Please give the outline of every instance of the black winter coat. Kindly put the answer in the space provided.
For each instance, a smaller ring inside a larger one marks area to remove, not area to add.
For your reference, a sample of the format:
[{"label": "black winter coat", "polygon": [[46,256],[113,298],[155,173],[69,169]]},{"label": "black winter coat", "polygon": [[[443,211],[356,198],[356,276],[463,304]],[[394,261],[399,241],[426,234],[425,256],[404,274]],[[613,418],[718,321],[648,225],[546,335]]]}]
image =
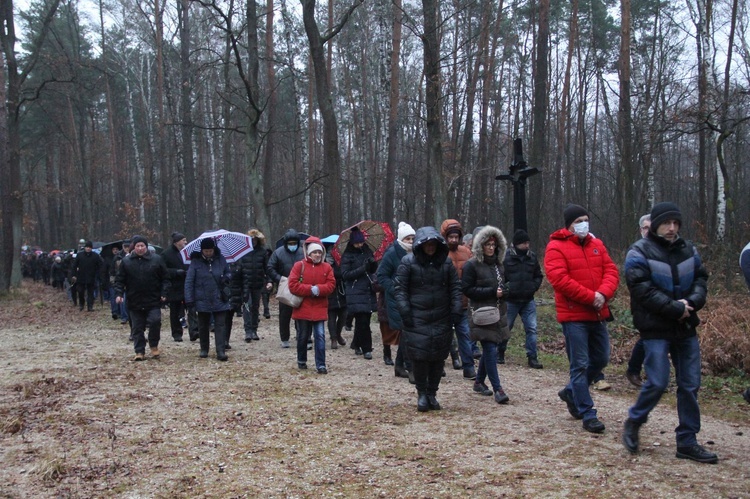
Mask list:
[{"label": "black winter coat", "polygon": [[87,285],[96,283],[96,278],[100,276],[103,263],[102,259],[97,253],[93,252],[80,251],[77,255],[73,265],[73,276],[76,277],[76,283]]},{"label": "black winter coat", "polygon": [[[416,231],[413,253],[407,255],[402,259],[396,274],[395,297],[397,308],[404,325],[401,338],[406,345],[408,358],[418,361],[438,361],[445,360],[449,353],[451,344],[453,323],[458,321],[463,311],[462,295],[457,272],[452,262],[448,257],[448,248],[443,238],[434,227],[422,227]],[[431,257],[424,252],[423,245],[429,241],[437,241],[437,251]]]},{"label": "black winter coat", "polygon": [[233,278],[240,286],[242,299],[245,303],[249,296],[251,290],[261,290],[270,280],[267,274],[267,268],[269,259],[265,246],[256,246],[252,251],[241,258],[237,264],[237,273],[233,274]]},{"label": "black winter coat", "polygon": [[187,270],[190,267],[184,263],[179,251],[174,244],[171,244],[161,255],[165,262],[168,278],[171,284],[170,292],[167,297],[167,301],[174,302],[184,300],[184,289]]},{"label": "black winter coat", "polygon": [[[708,274],[697,251],[692,244],[680,238],[672,243],[651,233],[632,245],[627,254],[625,264],[626,279],[631,298],[631,310],[634,324],[643,339],[679,339],[696,335],[696,327],[700,322],[696,312],[706,304]],[[679,321],[686,307],[679,299],[685,299],[695,309],[685,321]]]},{"label": "black winter coat", "polygon": [[278,283],[282,276],[288,277],[294,264],[304,258],[304,253],[301,242],[295,252],[291,252],[287,249],[286,244],[289,240],[299,240],[299,233],[293,229],[289,229],[284,236],[284,245],[276,249],[272,254],[268,261],[267,268],[267,274],[274,282]]},{"label": "black winter coat", "polygon": [[347,307],[346,293],[345,286],[340,266],[336,263],[335,259],[330,252],[326,252],[326,262],[330,264],[333,270],[336,283],[336,289],[328,297],[328,310],[339,310]]},{"label": "black winter coat", "polygon": [[351,315],[362,313],[371,313],[377,310],[377,300],[373,284],[376,279],[374,275],[378,265],[374,262],[374,256],[370,246],[364,245],[358,249],[349,243],[341,258],[341,273],[345,285],[347,300],[347,313]]},{"label": "black winter coat", "polygon": [[525,255],[521,254],[512,244],[505,253],[503,264],[506,284],[508,292],[505,298],[508,301],[519,302],[527,302],[533,299],[536,292],[542,284],[543,276],[537,256],[533,251],[528,250]]},{"label": "black winter coat", "polygon": [[217,246],[214,250],[214,255],[210,260],[203,257],[201,251],[191,252],[191,263],[189,267],[185,283],[185,303],[195,307],[196,312],[217,312],[230,310],[230,304],[231,292],[230,287],[231,275],[228,264]]},{"label": "black winter coat", "polygon": [[170,283],[167,277],[167,271],[163,260],[160,256],[147,251],[143,256],[139,256],[134,252],[121,260],[115,281],[115,292],[117,297],[127,296],[127,308],[133,310],[146,311],[160,306],[162,297],[168,296]]}]

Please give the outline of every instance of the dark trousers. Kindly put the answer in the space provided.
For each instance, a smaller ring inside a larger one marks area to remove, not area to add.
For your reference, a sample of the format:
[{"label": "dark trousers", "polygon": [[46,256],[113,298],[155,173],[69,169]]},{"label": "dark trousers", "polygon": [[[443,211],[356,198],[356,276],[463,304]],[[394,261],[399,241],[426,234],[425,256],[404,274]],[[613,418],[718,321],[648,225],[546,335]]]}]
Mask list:
[{"label": "dark trousers", "polygon": [[[290,337],[291,325],[291,320],[292,316],[293,308],[289,306],[279,302],[279,323],[280,337],[281,341],[289,341]],[[295,327],[296,330],[296,324]]]},{"label": "dark trousers", "polygon": [[185,309],[182,300],[177,301],[169,301],[170,315],[170,323],[171,333],[174,338],[182,338],[183,334],[183,330],[182,326],[181,319],[185,314]]},{"label": "dark trousers", "polygon": [[246,304],[243,304],[242,313],[245,334],[256,332],[259,324],[259,314],[261,295],[261,289],[251,289],[249,298]]},{"label": "dark trousers", "polygon": [[225,349],[226,339],[225,333],[226,327],[226,315],[233,313],[230,311],[221,311],[219,312],[198,312],[198,327],[200,346],[200,350],[208,352],[210,345],[210,327],[212,314],[214,319],[214,325],[215,347],[218,354],[223,354]]},{"label": "dark trousers", "polygon": [[363,353],[372,352],[372,334],[370,326],[372,313],[364,312],[366,313],[360,313],[354,314],[354,338],[352,343],[361,349]]},{"label": "dark trousers", "polygon": [[645,358],[645,351],[643,339],[639,339],[635,344],[632,351],[628,364],[627,372],[630,373],[640,375],[643,365]]},{"label": "dark trousers", "polygon": [[346,308],[341,308],[337,309],[328,309],[328,321],[327,325],[329,334],[331,340],[336,340],[341,334],[344,327],[344,323],[346,316]]},{"label": "dark trousers", "polygon": [[434,361],[412,360],[412,371],[414,374],[416,388],[418,393],[425,393],[428,395],[435,395],[438,390],[441,379],[444,366],[444,361]]},{"label": "dark trousers", "polygon": [[93,283],[88,284],[76,283],[76,288],[78,295],[78,300],[79,308],[83,309],[84,303],[84,298],[88,309],[91,310],[93,309],[94,295],[94,290],[95,284]]},{"label": "dark trousers", "polygon": [[151,348],[157,347],[160,341],[161,319],[161,311],[160,307],[156,307],[146,310],[137,310],[129,309],[129,315],[132,326],[131,333],[133,337],[135,353],[145,354],[145,348],[146,344],[145,331],[148,326],[148,343]]}]

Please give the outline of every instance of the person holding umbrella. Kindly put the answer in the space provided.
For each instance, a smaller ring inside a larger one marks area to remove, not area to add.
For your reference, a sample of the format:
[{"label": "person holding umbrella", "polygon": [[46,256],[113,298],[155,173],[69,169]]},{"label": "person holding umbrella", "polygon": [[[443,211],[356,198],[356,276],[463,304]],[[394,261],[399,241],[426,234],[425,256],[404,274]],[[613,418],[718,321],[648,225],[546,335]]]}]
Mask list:
[{"label": "person holding umbrella", "polygon": [[341,257],[341,272],[346,287],[347,305],[347,314],[354,316],[354,336],[351,344],[361,349],[364,359],[372,360],[372,334],[370,326],[372,312],[377,311],[377,303],[375,291],[373,285],[377,264],[372,249],[365,244],[366,236],[357,226],[352,228],[348,243]]},{"label": "person holding umbrella", "polygon": [[185,282],[185,303],[187,308],[196,310],[198,317],[198,327],[200,346],[200,358],[207,358],[210,344],[209,328],[212,314],[214,319],[215,343],[216,353],[218,361],[224,361],[228,360],[225,350],[226,346],[226,314],[231,313],[229,284],[231,279],[228,263],[217,246],[213,238],[209,237],[200,240],[200,251],[193,251],[190,256],[190,263]]}]

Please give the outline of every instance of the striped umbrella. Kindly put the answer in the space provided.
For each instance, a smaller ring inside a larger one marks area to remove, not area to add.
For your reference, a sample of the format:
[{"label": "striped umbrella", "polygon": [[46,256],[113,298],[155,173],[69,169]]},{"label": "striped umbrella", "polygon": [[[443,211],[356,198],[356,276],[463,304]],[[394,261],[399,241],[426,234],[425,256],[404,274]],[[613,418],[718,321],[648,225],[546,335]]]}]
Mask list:
[{"label": "striped umbrella", "polygon": [[216,231],[205,232],[196,239],[187,244],[180,253],[185,264],[190,264],[190,254],[196,251],[200,251],[201,240],[208,238],[213,238],[222,255],[230,263],[235,262],[248,253],[253,249],[252,242],[252,238],[245,234],[221,229]]}]

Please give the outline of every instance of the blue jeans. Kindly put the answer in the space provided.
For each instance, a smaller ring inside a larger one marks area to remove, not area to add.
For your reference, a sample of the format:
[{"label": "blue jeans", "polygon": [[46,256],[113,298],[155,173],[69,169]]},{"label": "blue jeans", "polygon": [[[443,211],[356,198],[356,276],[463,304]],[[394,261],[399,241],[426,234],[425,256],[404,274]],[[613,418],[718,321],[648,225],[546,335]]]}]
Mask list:
[{"label": "blue jeans", "polygon": [[597,414],[589,390],[589,385],[599,375],[608,363],[610,352],[608,331],[605,322],[563,322],[562,327],[566,342],[566,351],[570,364],[570,381],[565,389],[571,392],[577,410],[584,420],[595,419]]},{"label": "blue jeans", "polygon": [[628,363],[627,372],[630,373],[640,375],[644,363],[645,355],[645,351],[644,346],[643,339],[639,339],[634,346]]},{"label": "blue jeans", "polygon": [[[520,314],[521,319],[524,326],[525,334],[525,347],[527,357],[533,358],[537,358],[537,318],[535,301],[533,299],[526,302],[507,302],[507,319],[509,330],[512,330],[516,317]],[[507,346],[508,340],[500,343],[500,351],[504,352]]]},{"label": "blue jeans", "polygon": [[482,354],[479,360],[479,366],[475,382],[478,383],[483,383],[488,377],[491,385],[492,385],[493,391],[498,391],[501,387],[497,366],[498,344],[490,341],[481,341],[482,350]]},{"label": "blue jeans", "polygon": [[674,364],[677,389],[676,395],[679,424],[675,430],[677,446],[689,446],[697,444],[696,435],[700,430],[700,412],[697,397],[701,382],[701,370],[700,349],[697,335],[688,338],[671,340],[653,339],[644,340],[645,356],[644,366],[648,378],[643,384],[636,403],[629,410],[629,418],[642,424],[647,421],[649,413],[658,403],[669,383],[670,366],[668,354]]},{"label": "blue jeans", "polygon": [[306,364],[307,360],[307,344],[312,334],[314,345],[314,352],[316,369],[326,367],[325,344],[326,344],[325,335],[325,321],[294,320],[298,332],[297,339],[297,360],[298,364]]},{"label": "blue jeans", "polygon": [[463,309],[461,321],[454,325],[454,328],[458,346],[459,354],[464,369],[474,366],[472,343],[469,336],[469,328],[468,311]]}]

